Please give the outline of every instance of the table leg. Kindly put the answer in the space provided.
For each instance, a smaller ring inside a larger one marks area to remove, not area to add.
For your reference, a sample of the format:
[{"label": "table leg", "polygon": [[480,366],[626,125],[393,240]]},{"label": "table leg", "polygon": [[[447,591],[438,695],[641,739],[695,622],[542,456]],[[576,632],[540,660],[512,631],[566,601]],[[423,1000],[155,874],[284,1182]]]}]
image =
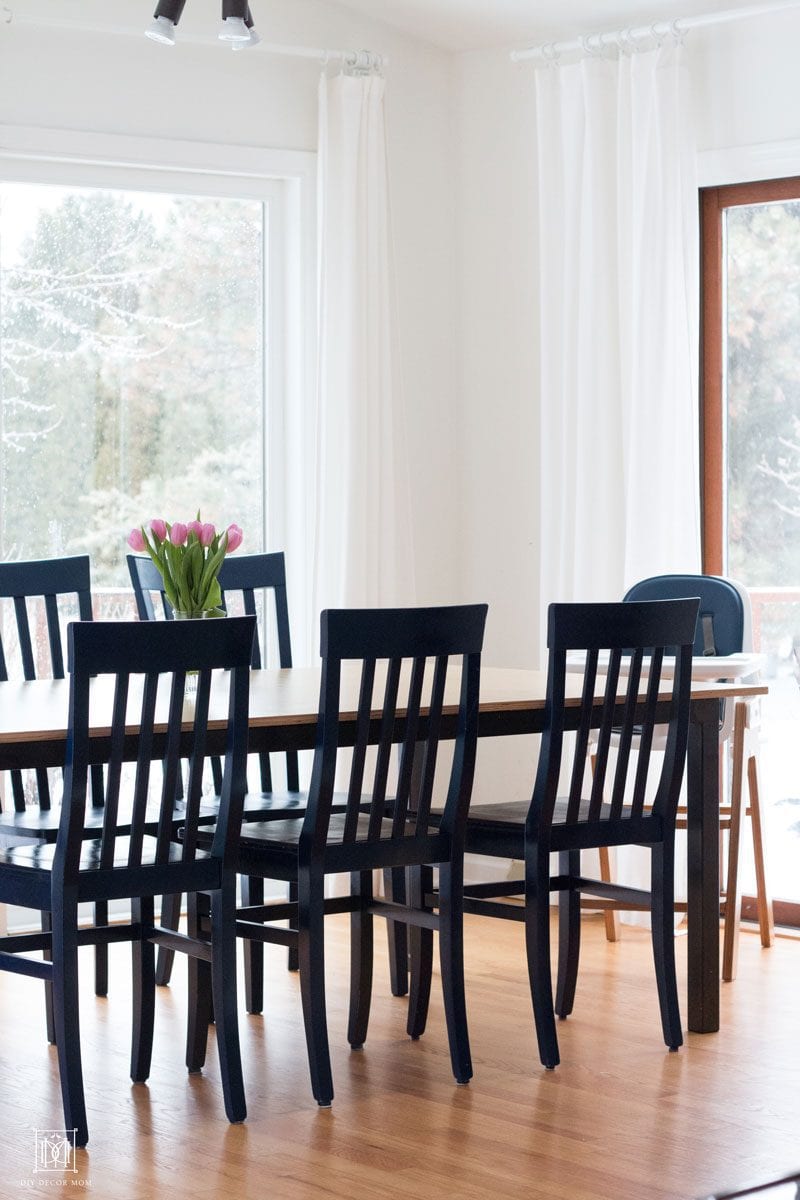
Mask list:
[{"label": "table leg", "polygon": [[719,1028],[719,712],[718,699],[693,701],[689,733],[687,770],[688,884],[688,1030],[699,1033],[716,1032]]}]

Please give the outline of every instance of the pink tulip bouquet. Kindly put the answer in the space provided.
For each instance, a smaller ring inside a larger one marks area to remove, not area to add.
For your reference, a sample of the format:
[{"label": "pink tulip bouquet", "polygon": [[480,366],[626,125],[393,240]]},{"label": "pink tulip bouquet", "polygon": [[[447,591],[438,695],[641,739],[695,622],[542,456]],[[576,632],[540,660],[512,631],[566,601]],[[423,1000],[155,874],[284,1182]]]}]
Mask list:
[{"label": "pink tulip bouquet", "polygon": [[221,593],[218,576],[225,555],[234,551],[242,544],[243,532],[235,523],[219,534],[213,524],[203,523],[198,512],[197,519],[186,523],[151,520],[148,526],[134,527],[126,540],[134,551],[148,553],[161,575],[165,594],[177,617],[198,617],[221,609]]}]

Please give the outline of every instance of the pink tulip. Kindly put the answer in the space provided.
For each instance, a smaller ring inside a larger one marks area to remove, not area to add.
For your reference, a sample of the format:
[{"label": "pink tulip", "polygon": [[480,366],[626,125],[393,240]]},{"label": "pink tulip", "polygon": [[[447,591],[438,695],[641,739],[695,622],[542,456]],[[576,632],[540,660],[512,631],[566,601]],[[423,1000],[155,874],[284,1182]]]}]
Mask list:
[{"label": "pink tulip", "polygon": [[185,544],[187,539],[187,525],[177,522],[172,524],[169,535],[171,543],[176,546],[181,546]]},{"label": "pink tulip", "polygon": [[144,538],[140,527],[134,527],[130,532],[127,539],[128,545],[136,552],[143,552],[146,548]]},{"label": "pink tulip", "polygon": [[232,553],[240,546],[243,540],[243,530],[236,524],[230,524],[227,530],[227,552]]},{"label": "pink tulip", "polygon": [[158,541],[163,543],[167,538],[167,530],[166,523],[160,519],[154,519],[150,521],[150,529]]},{"label": "pink tulip", "polygon": [[194,534],[199,541],[203,526],[199,520],[192,520],[186,526],[188,534]]},{"label": "pink tulip", "polygon": [[210,546],[216,535],[216,531],[214,525],[209,523],[204,523],[198,536],[202,546],[206,547]]}]

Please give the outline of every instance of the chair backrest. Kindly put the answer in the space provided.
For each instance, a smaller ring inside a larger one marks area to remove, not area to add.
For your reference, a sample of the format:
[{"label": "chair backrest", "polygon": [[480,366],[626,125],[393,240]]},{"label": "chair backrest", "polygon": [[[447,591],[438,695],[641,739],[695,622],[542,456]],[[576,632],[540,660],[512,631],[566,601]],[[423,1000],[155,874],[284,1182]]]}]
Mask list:
[{"label": "chair backrest", "polygon": [[[326,846],[339,757],[342,672],[352,670],[358,681],[358,702],[351,723],[355,734],[348,779],[342,843],[403,840],[407,851],[409,839],[428,837],[430,808],[435,791],[443,716],[457,708],[457,728],[441,828],[447,837],[463,836],[474,771],[478,714],[480,661],[487,606],[481,605],[408,609],[328,610],[321,614],[322,675],[316,749],[299,853],[312,857]],[[457,689],[446,692],[447,677],[455,659]],[[369,747],[378,726],[375,755],[368,755]]]},{"label": "chair backrest", "polygon": [[745,643],[746,604],[740,586],[725,578],[706,575],[663,575],[649,578],[634,584],[623,597],[625,601],[647,601],[699,597],[700,603],[697,626],[694,638],[694,654],[700,656],[734,654],[752,648]]},{"label": "chair backrest", "polygon": [[[64,661],[58,602],[59,597],[72,596],[77,602],[78,615],[82,621],[92,619],[92,605],[90,587],[90,561],[86,555],[57,559],[0,563],[0,600],[13,600],[15,621],[24,678],[29,681],[39,676],[64,679]],[[46,672],[37,670],[37,638],[32,630],[28,601],[39,599],[43,603],[49,647],[49,661]],[[2,630],[0,626],[0,682],[8,679],[7,657],[3,647]]]},{"label": "chair backrest", "polygon": [[[549,656],[545,727],[529,816],[529,828],[541,841],[548,838],[562,781],[567,780],[566,815],[559,810],[559,823],[587,826],[587,845],[592,845],[591,827],[602,821],[607,840],[636,840],[637,832],[654,840],[674,825],[687,746],[691,679],[691,660],[699,600],[689,599],[603,604],[550,604],[548,631]],[[567,672],[567,656],[583,650],[586,656],[579,696],[566,685],[581,678],[574,671]],[[664,753],[650,757],[656,726],[667,726]],[[596,738],[594,772],[588,780],[587,755],[590,737]],[[568,761],[569,742],[565,733],[576,728],[573,760]],[[651,765],[661,763],[661,773],[649,778]],[[615,834],[608,822],[617,823]],[[606,667],[603,652],[609,652]]]},{"label": "chair backrest", "polygon": [[[234,593],[238,593],[244,614],[256,615],[256,592],[267,591],[273,596],[279,667],[286,668],[292,667],[292,657],[286,582],[285,559],[282,552],[225,557],[218,577],[222,594],[222,606],[227,610]],[[154,598],[159,595],[164,618],[173,620],[173,613],[164,591],[161,576],[152,559],[146,556],[128,555],[127,561],[140,620],[155,620],[157,616]],[[298,758],[296,752],[287,752],[285,756],[287,788],[290,792],[299,790]],[[262,753],[259,757],[261,790],[270,791],[273,785],[269,756]],[[259,670],[265,662],[257,629],[253,644],[252,667]]]},{"label": "chair backrest", "polygon": [[[64,615],[58,601],[68,601],[82,621],[91,621],[93,616],[90,586],[90,561],[87,555],[66,558],[0,563],[0,602],[11,600],[13,604],[19,655],[24,679],[32,680],[38,677],[63,679],[65,674],[61,623]],[[40,768],[35,771],[37,801],[43,811],[51,808],[50,783],[47,769]],[[25,786],[21,770],[11,770],[10,774],[14,811],[23,812],[26,806]],[[4,639],[0,621],[0,682],[9,679],[9,638]],[[45,620],[49,658],[43,667],[41,661],[42,644],[36,622],[42,613]],[[32,625],[32,607],[37,613]]]},{"label": "chair backrest", "polygon": [[[228,672],[214,682],[227,690],[227,703],[215,716],[227,722],[225,762],[218,819],[210,858],[218,864],[234,865],[246,783],[250,659],[256,619],[248,616],[228,620],[145,626],[138,622],[76,623],[69,628],[70,682],[69,717],[64,799],[56,849],[56,877],[61,870],[65,882],[75,881],[81,868],[81,849],[87,832],[85,827],[87,774],[93,755],[90,733],[90,691],[104,687],[104,675],[114,679],[110,714],[110,737],[103,823],[95,866],[108,869],[160,871],[156,892],[192,890],[192,880],[199,888],[209,868],[208,855],[197,856],[197,840],[209,721],[212,670]],[[130,756],[130,736],[135,738],[135,776],[132,805],[120,812],[120,787],[123,763]],[[189,775],[180,822],[183,832],[179,848],[175,843],[175,795],[182,761],[189,761]],[[156,814],[151,805],[151,763],[156,756],[164,765]],[[192,670],[199,672],[194,703],[185,703],[186,673]]]}]

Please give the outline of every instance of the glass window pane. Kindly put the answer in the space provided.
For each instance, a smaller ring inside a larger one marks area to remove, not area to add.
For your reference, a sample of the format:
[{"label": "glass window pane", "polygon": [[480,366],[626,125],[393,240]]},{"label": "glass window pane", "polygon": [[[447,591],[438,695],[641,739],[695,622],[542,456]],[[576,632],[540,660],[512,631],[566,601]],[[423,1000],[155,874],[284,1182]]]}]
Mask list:
[{"label": "glass window pane", "polygon": [[245,550],[263,550],[264,476],[264,263],[267,211],[261,201],[48,185],[0,184],[0,350],[2,359],[2,454],[0,461],[0,557],[25,558],[89,552],[96,589],[127,587],[124,536],[129,528],[153,517],[188,521],[201,509],[203,518],[224,525],[234,520],[246,530]]},{"label": "glass window pane", "polygon": [[[767,826],[769,885],[774,896],[794,901],[800,900],[796,863],[800,830],[800,795],[797,788],[794,739],[800,712],[797,653],[800,648],[800,310],[800,200],[727,207],[724,220],[725,336],[724,362],[727,572],[747,586],[752,602],[754,648],[766,654],[765,675],[771,689],[761,706],[761,779]],[[752,893],[755,883],[751,854],[744,854],[744,889]]]}]

